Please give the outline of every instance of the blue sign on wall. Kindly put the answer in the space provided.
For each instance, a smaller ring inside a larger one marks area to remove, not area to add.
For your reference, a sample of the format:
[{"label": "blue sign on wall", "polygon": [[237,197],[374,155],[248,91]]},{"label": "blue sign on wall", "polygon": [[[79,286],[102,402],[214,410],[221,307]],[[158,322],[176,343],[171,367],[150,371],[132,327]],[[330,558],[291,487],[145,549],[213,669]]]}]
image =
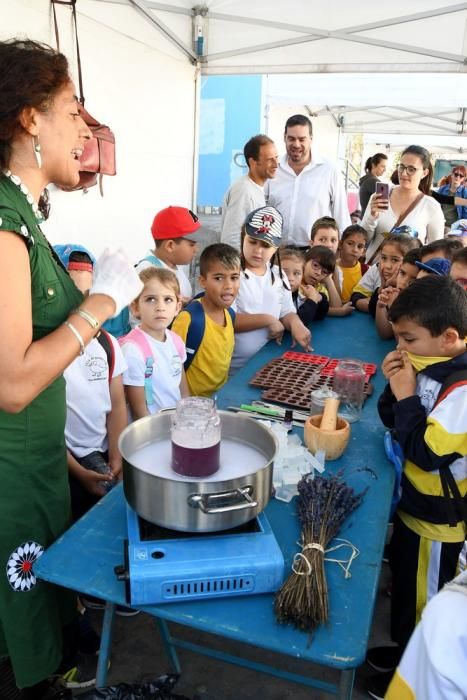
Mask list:
[{"label": "blue sign on wall", "polygon": [[197,202],[198,207],[221,207],[225,192],[236,179],[247,172],[243,157],[243,147],[250,137],[261,132],[262,119],[261,104],[262,76],[211,76],[203,78],[201,90],[198,192]]}]

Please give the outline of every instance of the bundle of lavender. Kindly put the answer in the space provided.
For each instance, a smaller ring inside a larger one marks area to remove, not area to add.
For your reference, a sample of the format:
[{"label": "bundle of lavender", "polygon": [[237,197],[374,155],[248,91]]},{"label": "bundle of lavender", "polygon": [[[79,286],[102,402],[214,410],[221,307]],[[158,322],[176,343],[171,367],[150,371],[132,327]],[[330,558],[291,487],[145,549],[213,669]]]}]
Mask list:
[{"label": "bundle of lavender", "polygon": [[275,613],[279,622],[291,622],[304,631],[313,632],[318,625],[328,621],[328,593],[324,567],[324,559],[325,551],[329,543],[338,533],[344,520],[360,505],[365,492],[358,495],[340,479],[340,475],[328,477],[305,475],[297,485],[299,495],[297,505],[298,515],[302,528],[301,543],[302,551],[295,556],[291,574],[278,592],[275,599]]}]

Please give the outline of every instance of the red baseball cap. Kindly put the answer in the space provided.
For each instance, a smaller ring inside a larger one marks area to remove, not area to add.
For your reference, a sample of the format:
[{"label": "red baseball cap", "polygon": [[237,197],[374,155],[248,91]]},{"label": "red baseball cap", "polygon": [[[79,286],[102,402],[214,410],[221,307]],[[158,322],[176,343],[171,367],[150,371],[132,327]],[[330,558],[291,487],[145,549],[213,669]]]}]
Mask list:
[{"label": "red baseball cap", "polygon": [[196,233],[201,226],[197,216],[190,210],[186,208],[177,206],[170,206],[158,212],[154,218],[151,229],[154,240],[160,240],[175,239],[183,237],[189,240],[197,242],[198,238]]}]

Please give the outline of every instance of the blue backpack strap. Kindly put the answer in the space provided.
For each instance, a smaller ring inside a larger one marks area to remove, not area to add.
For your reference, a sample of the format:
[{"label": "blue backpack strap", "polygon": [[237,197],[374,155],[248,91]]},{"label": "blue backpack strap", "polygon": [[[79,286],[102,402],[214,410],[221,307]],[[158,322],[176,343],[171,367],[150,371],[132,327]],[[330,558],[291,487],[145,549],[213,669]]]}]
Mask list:
[{"label": "blue backpack strap", "polygon": [[[188,305],[184,307],[183,311],[190,313],[191,321],[188,330],[185,344],[187,358],[184,364],[185,372],[189,368],[198,350],[203,338],[205,329],[205,312],[199,299],[204,296],[204,291],[195,296],[193,300]],[[233,327],[235,322],[235,311],[228,306],[227,310],[230,316]]]},{"label": "blue backpack strap", "polygon": [[[190,366],[203,339],[205,328],[205,313],[202,305],[199,301],[194,300],[182,309],[191,315],[191,321],[188,329],[185,343],[187,356],[184,365],[185,371],[187,371]],[[196,299],[200,298],[203,295],[197,295]]]}]

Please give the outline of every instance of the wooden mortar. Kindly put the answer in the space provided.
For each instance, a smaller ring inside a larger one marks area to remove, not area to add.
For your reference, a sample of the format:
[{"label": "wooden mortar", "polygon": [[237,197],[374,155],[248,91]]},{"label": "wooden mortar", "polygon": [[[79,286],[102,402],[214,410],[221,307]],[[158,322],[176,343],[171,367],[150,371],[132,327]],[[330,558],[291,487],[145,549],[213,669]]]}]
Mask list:
[{"label": "wooden mortar", "polygon": [[306,420],[304,427],[304,441],[309,451],[314,454],[320,450],[324,450],[326,460],[332,461],[339,458],[343,453],[348,443],[350,435],[350,426],[348,422],[337,415],[339,404],[339,400],[334,398],[328,398],[325,402],[323,414],[311,416]]}]

